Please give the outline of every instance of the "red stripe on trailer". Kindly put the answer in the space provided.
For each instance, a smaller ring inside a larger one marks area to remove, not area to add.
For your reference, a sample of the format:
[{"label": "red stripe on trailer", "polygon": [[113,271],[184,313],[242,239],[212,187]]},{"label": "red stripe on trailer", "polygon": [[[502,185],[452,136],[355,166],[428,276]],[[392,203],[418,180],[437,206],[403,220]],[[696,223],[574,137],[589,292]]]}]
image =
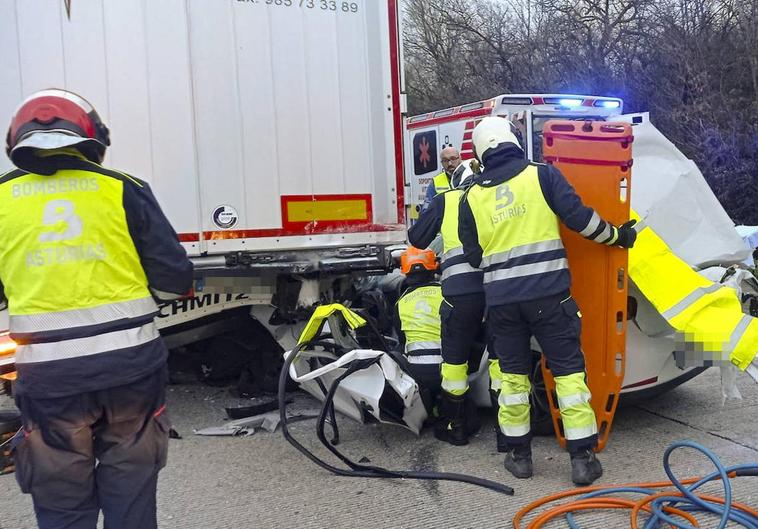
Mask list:
[{"label": "red stripe on trailer", "polygon": [[535,105],[539,105],[544,104],[544,98],[542,97],[534,97],[532,98],[534,106]]},{"label": "red stripe on trailer", "polygon": [[179,233],[178,236],[180,242],[199,242],[200,238],[200,234],[198,233]]},{"label": "red stripe on trailer", "polygon": [[463,139],[465,141],[469,140],[468,141],[472,140],[472,136],[473,128],[469,130],[467,125],[467,130],[464,132]]},{"label": "red stripe on trailer", "polygon": [[491,115],[493,107],[486,107],[462,113],[452,114],[447,116],[436,118],[431,118],[427,120],[422,120],[407,124],[407,129],[414,129],[450,122],[459,121],[462,119],[480,117]]},{"label": "red stripe on trailer", "polygon": [[[348,233],[352,234],[357,233],[371,233],[392,231],[392,232],[405,230],[405,224],[391,225],[362,224],[362,225],[347,226],[340,228],[339,232],[335,232],[334,226],[325,226],[317,227],[308,233],[301,230],[295,230],[279,228],[246,230],[227,230],[205,231],[203,234],[205,240],[246,239],[272,238],[281,237],[307,236],[332,233]],[[200,233],[182,233],[178,235],[181,242],[192,242],[199,241]]]},{"label": "red stripe on trailer", "polygon": [[[337,231],[331,226],[316,226],[310,231],[297,230],[281,228],[244,230],[223,230],[207,231],[203,233],[205,240],[246,239],[271,238],[280,237],[307,236],[323,234],[364,233],[369,233],[393,231],[401,231],[405,230],[405,224],[389,225],[367,224],[344,226]],[[199,237],[199,234],[180,234],[180,237],[184,235]]]},{"label": "red stripe on trailer", "polygon": [[390,43],[390,55],[392,91],[393,120],[394,128],[396,181],[395,186],[398,223],[403,224],[405,220],[404,185],[405,185],[403,165],[403,135],[400,102],[400,61],[398,15],[398,0],[388,0]]}]

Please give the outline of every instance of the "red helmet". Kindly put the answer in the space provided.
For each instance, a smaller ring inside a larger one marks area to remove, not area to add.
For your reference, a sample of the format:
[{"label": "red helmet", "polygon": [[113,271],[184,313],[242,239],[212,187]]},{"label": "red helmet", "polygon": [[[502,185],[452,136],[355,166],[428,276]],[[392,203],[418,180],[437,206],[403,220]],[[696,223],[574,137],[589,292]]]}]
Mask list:
[{"label": "red helmet", "polygon": [[406,275],[414,272],[433,271],[437,270],[438,266],[436,255],[432,250],[426,249],[422,250],[412,246],[409,246],[406,251],[402,253],[400,258],[401,268],[401,272]]},{"label": "red helmet", "polygon": [[75,93],[60,89],[47,89],[32,94],[21,104],[13,115],[6,139],[6,153],[15,165],[22,168],[33,158],[35,149],[49,150],[70,147],[74,147],[90,160],[100,164],[107,148],[110,144],[108,128],[104,125],[96,111],[88,101]]}]

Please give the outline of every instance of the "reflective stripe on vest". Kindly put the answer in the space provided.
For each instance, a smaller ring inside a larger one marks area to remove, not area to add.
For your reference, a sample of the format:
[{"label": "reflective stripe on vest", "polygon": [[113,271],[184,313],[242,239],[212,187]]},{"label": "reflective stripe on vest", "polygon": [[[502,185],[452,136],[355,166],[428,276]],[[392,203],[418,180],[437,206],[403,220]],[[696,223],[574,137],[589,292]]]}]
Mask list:
[{"label": "reflective stripe on vest", "polygon": [[12,333],[27,333],[48,331],[96,325],[125,319],[136,318],[154,313],[159,309],[152,297],[130,300],[86,309],[76,309],[65,311],[23,315],[13,315],[9,317],[10,329]]},{"label": "reflective stripe on vest", "polygon": [[567,269],[568,267],[568,262],[566,258],[555,259],[555,260],[522,265],[509,268],[485,272],[483,282],[486,284],[498,281],[536,275]]},{"label": "reflective stripe on vest", "polygon": [[441,355],[439,354],[437,355],[427,355],[411,356],[407,356],[407,360],[409,364],[420,365],[437,365],[441,364],[443,360]]},{"label": "reflective stripe on vest", "polygon": [[445,205],[440,233],[443,241],[443,251],[441,261],[441,266],[443,289],[448,293],[453,291],[457,294],[468,292],[481,292],[482,286],[482,271],[470,265],[466,260],[458,233],[459,204],[463,191],[455,189],[444,193]]},{"label": "reflective stripe on vest", "polygon": [[445,267],[442,273],[441,280],[443,284],[447,281],[454,276],[459,276],[463,274],[477,274],[481,275],[481,270],[473,267],[469,263],[465,262]]},{"label": "reflective stripe on vest", "polygon": [[450,190],[450,183],[447,173],[443,172],[434,177],[433,182],[434,188],[437,195]]},{"label": "reflective stripe on vest", "polygon": [[499,252],[483,257],[482,262],[482,267],[490,267],[507,262],[512,259],[532,254],[541,253],[551,251],[562,250],[564,247],[561,238],[550,240],[527,244],[516,247],[504,252]]},{"label": "reflective stripe on vest", "polygon": [[410,353],[421,350],[440,349],[441,347],[441,341],[419,341],[407,344],[405,348],[406,353]]},{"label": "reflective stripe on vest", "polygon": [[139,327],[122,330],[89,337],[45,343],[38,343],[18,346],[16,350],[16,363],[21,364],[67,359],[89,356],[110,351],[114,351],[142,345],[160,337],[154,321]]},{"label": "reflective stripe on vest", "polygon": [[[700,344],[698,349],[710,354],[705,356],[725,359],[728,354],[731,362],[742,370],[746,370],[756,357],[758,349],[758,319],[745,315],[735,290],[712,282],[694,271],[688,264],[677,257],[660,237],[648,226],[638,222],[638,235],[634,246],[629,252],[629,275],[641,292],[676,331],[685,337],[688,342]],[[632,218],[639,220],[637,213],[632,211]]]},{"label": "reflective stripe on vest", "polygon": [[558,218],[547,203],[541,190],[537,166],[529,165],[519,174],[498,186],[486,187],[476,184],[468,190],[467,199],[474,217],[480,245],[483,251],[482,264],[486,289],[497,288],[499,283],[510,282],[526,276],[533,276],[568,269],[566,254],[560,238]]},{"label": "reflective stripe on vest", "polygon": [[399,317],[406,344],[405,348],[406,354],[421,350],[439,350],[441,346],[441,325],[439,311],[443,298],[440,284],[432,284],[415,288],[403,294],[397,303]]}]

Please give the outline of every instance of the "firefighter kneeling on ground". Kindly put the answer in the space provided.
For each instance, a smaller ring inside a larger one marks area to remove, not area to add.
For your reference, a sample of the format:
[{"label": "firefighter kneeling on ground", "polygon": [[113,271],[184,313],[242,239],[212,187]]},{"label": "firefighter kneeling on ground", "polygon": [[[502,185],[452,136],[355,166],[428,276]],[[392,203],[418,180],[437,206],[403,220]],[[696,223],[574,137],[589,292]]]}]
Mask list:
[{"label": "firefighter kneeling on ground", "polygon": [[[480,422],[473,401],[466,398],[467,382],[467,364],[451,365],[444,362],[444,326],[441,320],[445,312],[450,313],[450,305],[443,297],[442,285],[437,281],[436,273],[438,266],[435,253],[428,249],[423,250],[410,246],[401,256],[401,272],[405,274],[404,291],[397,303],[396,326],[407,370],[418,384],[420,393],[435,430],[435,436],[456,444],[466,444],[469,436],[480,429]],[[450,393],[450,367],[455,371],[454,383],[466,386],[454,394]],[[482,321],[479,314],[479,327]],[[466,407],[472,408],[466,413]]]},{"label": "firefighter kneeling on ground", "polygon": [[440,365],[442,361],[441,350],[441,340],[440,307],[443,302],[441,286],[436,277],[438,266],[434,252],[430,250],[422,250],[411,246],[400,256],[401,271],[406,277],[403,283],[403,292],[396,303],[395,326],[400,342],[399,346],[406,361],[406,369],[418,384],[421,396],[428,413],[432,416],[441,385]]},{"label": "firefighter kneeling on ground", "polygon": [[580,344],[581,314],[569,291],[570,279],[566,252],[560,238],[559,221],[588,239],[601,244],[631,248],[636,238],[632,220],[618,228],[603,219],[591,208],[586,207],[563,175],[553,166],[532,163],[526,159],[509,121],[496,117],[486,117],[473,130],[474,151],[485,168],[461,199],[459,234],[468,264],[483,269],[489,331],[503,373],[499,401],[499,423],[508,445],[504,466],[516,478],[528,478],[533,474],[531,454],[530,405],[531,335],[538,340],[554,378],[563,427],[571,458],[572,480],[578,485],[589,485],[602,475],[602,467],[592,450],[597,445],[597,423],[590,401],[591,395],[585,381],[584,359]]}]

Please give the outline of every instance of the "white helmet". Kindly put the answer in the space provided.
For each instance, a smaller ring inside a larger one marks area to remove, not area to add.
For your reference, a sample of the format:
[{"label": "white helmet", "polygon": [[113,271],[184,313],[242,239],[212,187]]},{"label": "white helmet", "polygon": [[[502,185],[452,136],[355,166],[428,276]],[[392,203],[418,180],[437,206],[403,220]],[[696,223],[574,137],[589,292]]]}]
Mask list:
[{"label": "white helmet", "polygon": [[474,129],[472,135],[473,144],[476,157],[481,161],[483,161],[484,154],[490,149],[494,148],[503,143],[512,143],[521,150],[521,146],[518,138],[513,132],[511,123],[507,119],[500,117],[485,117],[481,121]]}]

